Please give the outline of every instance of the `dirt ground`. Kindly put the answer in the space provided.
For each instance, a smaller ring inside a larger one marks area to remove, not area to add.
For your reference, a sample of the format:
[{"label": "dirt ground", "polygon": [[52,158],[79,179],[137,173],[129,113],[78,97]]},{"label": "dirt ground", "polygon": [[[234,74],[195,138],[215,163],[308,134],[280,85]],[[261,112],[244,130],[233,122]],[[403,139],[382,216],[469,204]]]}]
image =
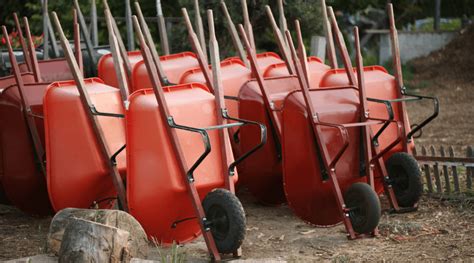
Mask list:
[{"label": "dirt ground", "polygon": [[[278,207],[266,207],[259,204],[247,193],[243,192],[240,196],[247,214],[247,235],[243,248],[243,259],[269,259],[294,262],[311,261],[334,261],[338,262],[361,261],[474,261],[474,209],[472,204],[459,201],[442,201],[424,196],[418,212],[405,214],[390,214],[384,211],[380,226],[380,236],[352,241],[347,240],[342,224],[332,228],[315,228],[304,223],[292,214],[291,210],[286,206]],[[474,64],[472,48],[461,43],[474,44],[474,34],[471,29],[444,50],[412,62],[415,72],[413,79],[407,82],[411,92],[437,96],[440,100],[441,110],[439,117],[423,131],[423,137],[416,140],[418,145],[453,145],[459,150],[464,150],[463,146],[474,145],[474,105]],[[51,218],[37,218],[26,215],[14,208],[0,205],[0,261],[45,253],[46,236]],[[178,249],[191,261],[205,260],[207,255],[204,242],[199,240]],[[410,103],[408,108],[412,123],[417,123],[433,109],[429,103]],[[151,247],[151,257],[158,259],[159,255],[157,248]]]},{"label": "dirt ground", "polygon": [[[259,204],[246,192],[240,194],[247,216],[247,234],[243,247],[243,259],[269,259],[288,262],[319,261],[323,260],[340,262],[359,261],[454,261],[474,259],[474,212],[472,204],[443,201],[424,197],[417,212],[402,214],[390,214],[386,210],[383,214],[380,225],[380,236],[352,241],[346,239],[343,225],[330,228],[315,228],[296,218],[287,206],[277,207],[266,207]],[[0,260],[5,260],[45,253],[46,236],[51,218],[36,218],[25,215],[13,207],[0,206]],[[193,243],[177,249],[190,261],[200,261],[205,262],[207,257],[205,244],[201,238]],[[158,259],[171,252],[150,246],[150,259]]]}]

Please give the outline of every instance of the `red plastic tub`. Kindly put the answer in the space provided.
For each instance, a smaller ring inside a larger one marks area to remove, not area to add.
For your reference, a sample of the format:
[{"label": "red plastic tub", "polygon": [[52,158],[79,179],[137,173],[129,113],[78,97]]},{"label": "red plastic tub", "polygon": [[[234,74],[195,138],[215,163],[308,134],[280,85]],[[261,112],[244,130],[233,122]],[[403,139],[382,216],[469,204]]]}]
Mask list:
[{"label": "red plastic tub", "polygon": [[[60,58],[58,59],[42,60],[38,61],[38,65],[41,77],[41,81],[50,83],[55,81],[72,80],[73,76],[69,69],[67,62],[65,59]],[[19,64],[20,72],[29,72],[26,64],[24,63]]]},{"label": "red plastic tub", "polygon": [[[55,82],[49,86],[44,99],[44,108],[46,135],[47,171],[48,190],[52,205],[55,211],[68,207],[89,208],[97,202],[101,207],[109,207],[111,202],[117,196],[107,167],[101,157],[99,145],[88,119],[86,111],[81,102],[78,90],[74,81]],[[105,85],[99,78],[85,79],[87,90],[96,109],[100,112],[123,114],[124,110],[118,89]],[[119,118],[99,116],[98,118],[106,139],[108,146],[112,152],[119,150],[125,143],[125,122],[123,118]],[[117,164],[122,176],[125,177],[126,169],[126,155],[125,150],[116,157]]]},{"label": "red plastic tub", "polygon": [[[12,85],[1,90],[0,95],[0,125],[1,129],[0,138],[0,142],[2,154],[2,172],[1,181],[6,195],[10,202],[20,209],[30,214],[41,215],[46,215],[52,212],[47,193],[45,176],[42,173],[37,163],[29,129],[25,121],[25,117],[17,85]],[[49,83],[45,84],[39,83],[25,83],[24,87],[25,91],[24,96],[28,99],[32,106],[32,115],[41,116],[43,112],[43,103],[42,99],[46,88]],[[38,117],[35,123],[42,141],[44,141],[44,131],[43,120]],[[28,79],[30,75],[23,75]]]},{"label": "red plastic tub", "polygon": [[[178,161],[173,154],[171,143],[166,132],[166,123],[162,123],[155,96],[152,90],[140,90],[130,96],[130,106],[127,112],[127,194],[130,212],[141,224],[149,236],[154,238],[165,245],[188,242],[199,237],[201,230],[195,218],[195,213],[179,168]],[[214,97],[202,84],[186,84],[165,88],[165,97],[171,113],[177,124],[198,127],[216,126],[217,120]],[[202,200],[207,193],[215,188],[224,187],[224,176],[221,165],[220,156],[220,143],[217,130],[209,131],[212,150],[210,154],[197,169],[194,174],[194,183]],[[198,134],[177,130],[178,138],[188,165],[193,164],[203,151],[202,137]],[[233,161],[232,153],[228,150],[227,154],[229,162]],[[231,179],[237,181],[237,175]]]},{"label": "red plastic tub", "polygon": [[[321,80],[325,73],[330,70],[330,67],[324,64],[319,58],[315,57],[308,57],[309,81],[312,88],[318,88]],[[279,77],[288,76],[289,74],[286,63],[279,63],[270,66],[265,70],[263,75],[265,78],[274,77]]]},{"label": "red plastic tub", "polygon": [[[198,61],[195,54],[190,52],[181,52],[183,53],[174,54],[160,57],[161,63],[166,76],[169,82],[175,84],[180,83],[180,79],[182,78],[182,74],[191,69],[195,68],[199,66]],[[147,89],[152,88],[150,79],[144,62],[142,59],[133,69],[132,90],[130,91],[135,91],[141,89]]]},{"label": "red plastic tub", "polygon": [[[283,182],[286,196],[290,207],[298,217],[309,223],[319,226],[330,226],[341,222],[342,218],[329,177],[324,177],[321,171],[320,163],[318,159],[317,146],[311,126],[303,96],[299,90],[291,93],[285,100],[284,104],[282,130]],[[359,96],[356,89],[319,89],[310,91],[310,95],[320,122],[339,124],[358,123],[360,115]],[[360,128],[347,128],[349,144],[335,168],[337,172],[337,180],[342,193],[346,193],[350,186],[357,182],[367,182],[367,178],[360,173],[360,143],[361,139]],[[322,144],[327,146],[329,156],[333,158],[342,147],[343,143],[342,137],[337,129],[322,127],[319,135],[322,139]],[[384,190],[379,179],[376,189]]]},{"label": "red plastic tub", "polygon": [[[98,77],[106,84],[113,87],[118,87],[118,84],[115,71],[112,54],[110,53],[102,56],[99,60],[97,65],[98,73]],[[135,65],[143,59],[140,51],[129,51],[127,57],[131,65],[132,70]]]},{"label": "red plastic tub", "polygon": [[[244,119],[255,121],[264,124],[267,128],[267,143],[250,158],[244,161],[241,165],[240,175],[242,184],[248,187],[249,191],[262,203],[270,205],[277,205],[285,202],[285,198],[283,188],[282,173],[281,152],[278,151],[280,143],[278,138],[280,133],[279,127],[272,127],[270,119],[259,87],[257,81],[253,80],[246,83],[242,88],[239,94],[239,116]],[[299,86],[296,77],[290,76],[265,79],[265,83],[268,89],[269,95],[269,99],[273,104],[273,109],[277,114],[278,119],[281,123],[281,116],[284,100],[289,93],[295,90],[299,90]],[[258,141],[257,132],[256,127],[241,127],[241,151],[249,151]]]}]

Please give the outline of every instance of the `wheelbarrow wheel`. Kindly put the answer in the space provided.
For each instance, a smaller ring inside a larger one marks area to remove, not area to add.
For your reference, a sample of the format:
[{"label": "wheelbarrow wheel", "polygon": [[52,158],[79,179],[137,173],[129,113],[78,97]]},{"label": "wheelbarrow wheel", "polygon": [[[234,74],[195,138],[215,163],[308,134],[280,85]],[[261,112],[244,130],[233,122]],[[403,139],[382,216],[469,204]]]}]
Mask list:
[{"label": "wheelbarrow wheel", "polygon": [[387,161],[386,166],[391,183],[399,206],[404,207],[413,207],[418,202],[421,197],[423,189],[421,178],[421,173],[417,161],[410,155],[404,152],[400,152],[392,155]]},{"label": "wheelbarrow wheel", "polygon": [[378,225],[381,215],[381,207],[379,199],[376,193],[368,184],[364,183],[355,183],[345,192],[345,202],[346,206],[349,210],[349,215],[354,231],[360,234],[367,234],[372,232]]},{"label": "wheelbarrow wheel", "polygon": [[225,254],[235,252],[242,244],[245,237],[246,218],[244,210],[238,198],[234,194],[227,190],[219,188],[208,193],[203,202],[203,206],[207,220],[209,224],[211,232],[215,241],[218,251]]}]

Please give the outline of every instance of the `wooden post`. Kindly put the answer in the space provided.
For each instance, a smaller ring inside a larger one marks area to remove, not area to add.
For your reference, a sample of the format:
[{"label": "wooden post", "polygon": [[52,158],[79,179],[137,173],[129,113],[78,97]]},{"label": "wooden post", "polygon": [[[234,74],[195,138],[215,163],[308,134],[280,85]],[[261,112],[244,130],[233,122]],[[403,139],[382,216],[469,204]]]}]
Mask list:
[{"label": "wooden post", "polygon": [[[278,0],[279,19],[281,34],[282,32],[283,36],[288,29],[286,18],[284,12],[284,0]],[[286,37],[285,40],[286,42]],[[288,46],[288,43],[287,44]]]},{"label": "wooden post", "polygon": [[158,30],[159,28],[160,39],[161,49],[164,55],[169,55],[170,53],[170,49],[169,44],[166,27],[165,23],[165,19],[163,13],[161,4],[161,0],[156,0],[157,17],[158,21]]},{"label": "wooden post", "polygon": [[[467,167],[466,172],[466,183],[467,189],[472,190],[473,190],[472,185],[472,179],[474,176],[474,167]],[[467,150],[467,154],[466,157],[470,157],[470,158],[474,157],[474,152],[471,146],[468,146]]]},{"label": "wooden post", "polygon": [[132,15],[130,3],[130,0],[125,0],[125,11],[126,11],[125,15],[127,32],[127,42],[128,50],[131,51],[135,50],[135,41],[132,23]]},{"label": "wooden post", "polygon": [[441,0],[435,0],[435,7],[434,24],[434,29],[435,31],[439,31],[440,29],[441,11]]},{"label": "wooden post", "polygon": [[[442,192],[442,188],[441,183],[438,166],[435,162],[435,164],[433,164],[433,170],[435,178],[436,190],[437,193],[441,193]],[[431,156],[435,157],[436,155],[436,151],[434,147],[435,146],[430,146],[430,148]]]},{"label": "wooden post", "polygon": [[[451,187],[450,183],[449,176],[448,168],[446,164],[443,164],[442,167],[443,174],[445,182],[445,190],[447,194],[451,193]],[[443,145],[442,147],[441,145],[440,150],[441,157],[446,157],[445,151]]]},{"label": "wooden post", "polygon": [[92,42],[90,38],[90,34],[87,28],[87,25],[84,17],[80,8],[80,6],[78,0],[74,0],[74,8],[76,9],[80,26],[81,32],[86,44],[87,51],[91,62],[89,68],[90,71],[94,74],[96,73],[96,69],[95,65],[97,64],[97,59],[95,51],[94,51]]},{"label": "wooden post", "polygon": [[44,54],[43,55],[43,59],[45,60],[49,59],[49,34],[47,17],[48,15],[48,0],[42,0],[42,8],[43,28],[43,50]]},{"label": "wooden post", "polygon": [[97,11],[96,0],[91,0],[91,39],[94,46],[95,47],[97,47],[99,45],[98,36],[98,30]]},{"label": "wooden post", "polygon": [[197,34],[200,44],[202,51],[204,55],[205,60],[207,61],[207,52],[205,36],[202,19],[201,16],[200,12],[199,1],[198,0],[194,0],[195,14],[195,19]]},{"label": "wooden post", "polygon": [[225,1],[221,0],[221,8],[226,18],[227,22],[227,26],[229,33],[231,36],[234,47],[236,49],[237,53],[240,58],[249,69],[250,65],[245,54],[245,52],[241,41],[238,35],[238,33],[234,23],[228,11]]},{"label": "wooden post", "polygon": [[32,67],[31,60],[29,54],[28,48],[26,43],[18,16],[16,12],[14,12],[13,15],[17,31],[19,35],[19,40],[23,51],[23,55],[26,66],[27,64],[28,71],[32,71]]},{"label": "wooden post", "polygon": [[247,4],[247,0],[241,0],[242,10],[244,27],[249,38],[250,43],[255,50],[256,50],[256,44],[254,39],[253,30],[252,24],[251,24],[249,16]]},{"label": "wooden post", "polygon": [[[428,164],[424,164],[423,167],[423,168],[425,175],[426,183],[428,188],[428,192],[431,193],[433,193],[433,189],[432,178],[430,172],[430,167]],[[427,152],[425,146],[422,146],[422,156],[427,156]]]},{"label": "wooden post", "polygon": [[[270,6],[266,5],[265,7],[267,16],[271,25],[272,29],[273,32],[282,57],[286,64],[288,70],[290,74],[296,73],[295,72],[294,65],[291,59],[291,56],[288,48],[287,43],[276,22],[272,12]],[[250,37],[248,37],[250,42],[248,42],[252,45],[252,43]],[[252,47],[256,52],[256,49],[252,46]]]},{"label": "wooden post", "polygon": [[[454,191],[458,193],[460,192],[459,178],[458,175],[457,170],[457,166],[452,164],[451,169],[454,182]],[[452,146],[450,146],[448,150],[449,156],[450,157],[455,157],[454,150]]]},{"label": "wooden post", "polygon": [[325,0],[321,0],[321,4],[323,20],[323,25],[325,32],[326,36],[327,48],[327,57],[328,57],[331,68],[334,69],[338,68],[337,60],[334,43],[334,39],[331,25],[330,24],[328,17],[327,9],[326,5]]}]

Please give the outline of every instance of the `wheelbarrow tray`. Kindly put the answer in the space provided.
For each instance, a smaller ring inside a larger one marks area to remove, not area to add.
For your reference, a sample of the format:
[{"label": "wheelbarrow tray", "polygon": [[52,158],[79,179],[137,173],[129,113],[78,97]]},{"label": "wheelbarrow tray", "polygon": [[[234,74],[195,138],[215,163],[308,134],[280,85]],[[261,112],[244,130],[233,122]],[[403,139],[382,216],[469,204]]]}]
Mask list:
[{"label": "wheelbarrow tray", "polygon": [[[15,76],[11,75],[9,76],[8,76],[0,78],[0,93],[6,88],[13,85],[17,85],[16,84]],[[30,72],[25,72],[21,74],[23,82],[26,84],[30,83],[34,83],[34,75]]]},{"label": "wheelbarrow tray", "polygon": [[[387,70],[380,66],[370,66],[368,67],[364,67],[364,73],[367,93],[367,97],[371,98],[387,100],[396,99],[398,98],[398,91],[396,85],[395,78],[387,72]],[[350,85],[344,69],[329,70],[321,81],[320,85],[321,87],[344,86]],[[393,142],[399,135],[397,125],[389,125],[379,138],[379,145],[380,149],[383,149]],[[385,105],[378,103],[374,103],[369,101],[368,106],[371,117],[378,118],[387,119],[387,111]],[[403,151],[402,141],[384,155],[384,160],[387,160],[393,153]],[[395,115],[394,118],[395,121],[401,121],[403,117],[399,113],[400,103],[392,103],[393,111]],[[372,127],[374,134],[380,129],[380,125]],[[413,141],[409,145],[413,150],[414,146]],[[406,127],[408,130],[410,127]]]},{"label": "wheelbarrow tray", "polygon": [[[25,212],[36,215],[49,215],[52,211],[47,192],[45,176],[42,173],[37,162],[29,129],[25,120],[25,116],[17,86],[12,85],[0,91],[0,142],[2,154],[2,172],[1,181],[6,195],[13,205]],[[43,111],[43,97],[45,90],[49,83],[29,83],[24,85],[24,96],[28,99],[31,104],[32,114],[42,117]],[[43,120],[40,118],[36,118],[35,124],[38,130],[41,140],[44,146],[44,131]],[[22,75],[29,79],[31,75]]]},{"label": "wheelbarrow tray", "polygon": [[[113,58],[111,53],[101,56],[97,65],[98,74],[97,76],[107,85],[118,88],[119,87],[118,82],[115,71]],[[129,51],[127,57],[131,65],[132,70],[134,65],[143,60],[142,56],[140,51]]]},{"label": "wheelbarrow tray", "polygon": [[[162,122],[153,90],[140,90],[130,95],[130,106],[127,112],[127,194],[130,212],[141,224],[150,238],[154,238],[166,246],[176,242],[180,244],[191,241],[200,236],[201,231],[187,190],[186,183],[179,169],[178,160],[173,154],[171,142],[166,133],[166,123]],[[196,83],[175,86],[165,88],[165,97],[172,116],[177,124],[195,127],[205,127],[217,125],[217,120],[214,97],[205,86]],[[194,173],[195,183],[201,201],[210,190],[225,186],[223,171],[228,168],[221,169],[220,143],[217,130],[209,130],[210,142],[212,151]],[[202,138],[199,134],[177,129],[177,134],[188,168],[197,160],[204,150]],[[234,159],[228,146],[227,157],[230,163]],[[231,180],[237,181],[238,176],[234,175]]]},{"label": "wheelbarrow tray", "polygon": [[[56,81],[70,80],[73,79],[73,76],[69,69],[69,67],[66,60],[62,58],[57,59],[43,60],[38,61],[39,70],[41,77],[41,81],[50,83]],[[25,73],[30,71],[25,63],[19,64],[20,72]]]},{"label": "wheelbarrow tray", "polygon": [[[190,52],[183,52],[181,53],[173,54],[160,57],[160,61],[164,72],[169,82],[175,84],[180,83],[180,78],[181,80],[183,74],[187,71],[194,68],[199,67],[199,63],[195,54]],[[132,89],[134,91],[141,89],[148,89],[152,88],[150,79],[144,61],[142,60],[133,68],[133,72]]]},{"label": "wheelbarrow tray", "polygon": [[[88,119],[87,113],[80,99],[79,93],[74,81],[67,81],[63,82],[56,82],[49,86],[44,98],[45,122],[46,133],[47,173],[48,190],[53,208],[57,211],[67,207],[88,208],[95,202],[99,203],[100,207],[106,208],[111,206],[110,199],[114,199],[117,195],[105,162],[101,156],[99,144]],[[98,78],[85,79],[87,91],[97,111],[109,113],[124,114],[121,97],[118,89],[106,85]],[[111,151],[115,152],[125,145],[125,122],[123,118],[100,116],[98,118],[106,139],[107,144]],[[126,156],[125,150],[116,157],[117,164],[122,177],[125,178],[126,168]],[[105,200],[110,202],[99,202]]]},{"label": "wheelbarrow tray", "polygon": [[[310,85],[316,87],[318,87],[311,84],[319,85],[320,81],[326,72],[330,70],[330,67],[326,65],[318,58],[313,56],[314,57],[308,57],[308,66]],[[269,66],[263,75],[265,78],[274,77],[281,77],[290,75],[287,67],[286,63],[280,63]]]},{"label": "wheelbarrow tray", "polygon": [[[267,128],[267,143],[258,151],[254,153],[252,157],[244,161],[240,167],[241,184],[246,186],[249,190],[260,202],[270,205],[278,205],[285,202],[282,180],[282,170],[281,155],[278,150],[279,146],[278,138],[281,131],[277,130],[277,127],[273,127],[259,87],[257,81],[253,80],[246,83],[241,89],[239,95],[239,116],[244,119],[255,121],[264,124]],[[290,92],[300,89],[296,77],[287,76],[283,77],[268,78],[264,81],[269,93],[269,100],[273,102],[275,112],[277,113],[277,117],[281,122],[281,110],[285,98]],[[258,131],[255,127],[242,127],[240,132],[241,144],[241,151],[244,152],[249,150],[259,142]]]},{"label": "wheelbarrow tray", "polygon": [[[259,68],[263,71],[267,70],[271,65],[283,63],[283,61],[278,54],[277,54],[273,52],[265,52],[263,53],[257,54],[257,62],[259,66]],[[242,60],[238,57],[230,57],[225,59],[221,62],[224,62],[230,60]]]},{"label": "wheelbarrow tray", "polygon": [[[308,117],[305,102],[301,91],[292,92],[286,99],[283,111],[282,137],[283,169],[284,187],[289,206],[300,218],[309,223],[319,226],[329,226],[339,223],[342,219],[329,178],[323,175],[318,156],[317,144],[315,140],[311,125],[312,119]],[[321,122],[336,123],[336,124],[355,123],[359,121],[360,112],[358,92],[354,89],[321,89],[309,91],[313,101],[314,107]],[[348,128],[349,145],[336,166],[337,178],[341,190],[344,194],[350,186],[357,182],[366,182],[367,178],[360,171],[360,155],[361,139],[360,128]],[[337,129],[322,126],[320,135],[323,144],[327,147],[329,155],[332,159],[342,147],[343,141]]]},{"label": "wheelbarrow tray", "polygon": [[[0,141],[0,203],[3,204],[8,204],[10,203],[7,198],[3,189],[2,181],[3,173],[4,175],[3,161],[3,157],[1,157],[5,154],[2,149],[2,145]],[[16,81],[14,76],[8,76],[0,78],[0,94],[2,93],[4,89],[16,84]],[[33,83],[34,81],[34,77],[32,73],[22,73],[22,78],[24,83]],[[0,123],[0,127],[5,124]]]},{"label": "wheelbarrow tray", "polygon": [[[199,66],[196,56],[190,52],[184,52],[180,53],[165,56],[161,56],[160,59],[164,71],[168,79],[172,83],[178,83],[182,73],[188,70]],[[140,51],[132,51],[128,53],[128,58],[130,62],[132,73],[132,77],[131,84],[129,88],[131,92],[141,89],[146,89],[151,88],[151,83]],[[115,87],[119,87],[117,80],[112,55],[111,53],[106,55],[102,56],[98,63],[98,77],[102,79],[105,84]]]}]

